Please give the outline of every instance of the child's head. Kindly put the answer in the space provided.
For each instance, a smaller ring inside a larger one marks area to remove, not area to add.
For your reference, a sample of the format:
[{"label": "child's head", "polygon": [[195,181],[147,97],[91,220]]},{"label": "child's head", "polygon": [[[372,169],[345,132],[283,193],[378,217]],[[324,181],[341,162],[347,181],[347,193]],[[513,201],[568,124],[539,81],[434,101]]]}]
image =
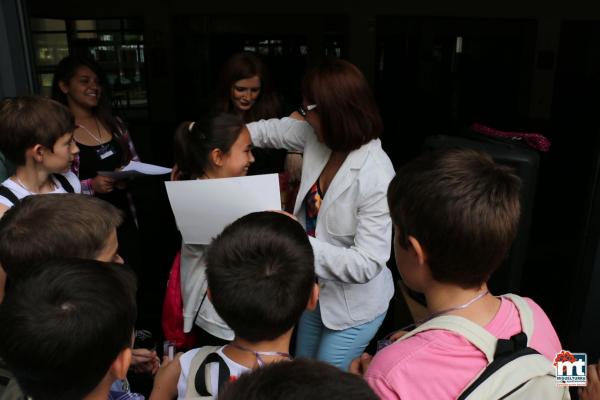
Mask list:
[{"label": "child's head", "polygon": [[70,259],[57,259],[49,262],[11,291],[0,306],[0,357],[7,363],[25,394],[39,400],[51,399],[80,400],[92,391],[104,380],[122,379],[126,376],[131,356],[132,337],[136,315],[135,292],[135,276],[129,268],[121,265],[90,260]]},{"label": "child's head", "polygon": [[207,178],[245,176],[249,166],[255,161],[251,151],[252,145],[249,133],[241,119],[237,116],[223,113],[211,119],[194,122],[184,121],[176,130],[174,140],[174,154],[175,162],[184,179]]},{"label": "child's head", "polygon": [[8,98],[0,101],[0,149],[8,159],[18,167],[24,166],[29,158],[43,164],[50,173],[66,172],[78,151],[77,147],[72,139],[72,133],[75,128],[74,117],[66,107],[56,101],[39,96],[23,96],[25,97]]},{"label": "child's head", "polygon": [[480,151],[464,149],[447,149],[427,153],[399,169],[388,190],[388,201],[392,220],[396,229],[395,248],[398,267],[407,285],[411,286],[410,271],[406,266],[422,250],[421,263],[427,264],[435,281],[452,284],[465,288],[479,287],[488,280],[493,271],[498,268],[508,253],[517,232],[520,215],[520,180],[509,167],[495,163],[489,155]]},{"label": "child's head", "polygon": [[224,386],[224,392],[220,393],[219,400],[302,400],[306,399],[317,400],[375,400],[379,398],[372,390],[364,379],[357,375],[342,371],[335,367],[322,362],[305,359],[299,359],[289,362],[284,361],[270,364],[246,374],[242,374],[235,382]]},{"label": "child's head", "polygon": [[40,264],[49,259],[60,257],[77,257],[105,261],[122,262],[117,252],[118,244],[115,230],[122,222],[121,212],[109,203],[95,197],[76,194],[47,194],[38,196],[28,196],[15,206],[8,210],[0,221],[0,263],[12,281],[22,279],[37,269]]},{"label": "child's head", "polygon": [[237,337],[253,342],[275,339],[293,328],[305,308],[316,301],[316,289],[313,251],[307,236],[300,224],[287,216],[276,212],[258,212],[244,216],[227,227],[212,243],[207,252],[207,278],[213,304],[217,312],[233,330]]}]

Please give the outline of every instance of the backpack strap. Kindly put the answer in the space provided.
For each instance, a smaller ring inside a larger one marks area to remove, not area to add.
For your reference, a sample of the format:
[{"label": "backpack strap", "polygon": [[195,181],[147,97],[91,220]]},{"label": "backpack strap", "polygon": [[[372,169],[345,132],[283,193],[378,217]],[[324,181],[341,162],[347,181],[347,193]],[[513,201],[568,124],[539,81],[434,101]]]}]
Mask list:
[{"label": "backpack strap", "polygon": [[70,182],[68,180],[64,175],[57,173],[52,174],[52,176],[60,183],[64,190],[68,193],[74,193],[74,189]]},{"label": "backpack strap", "polygon": [[[508,364],[518,359],[521,360],[520,368],[512,367],[508,375],[513,376],[518,376],[518,378],[512,378],[507,380],[521,381],[526,382],[535,377],[546,375],[553,377],[553,368],[549,361],[542,355],[533,348],[525,347],[497,358],[484,369],[463,391],[456,400],[467,400],[471,394],[475,393],[483,388],[484,393],[486,389],[482,387],[487,383],[489,385],[488,379],[495,373]],[[513,392],[508,392],[501,399],[505,398]],[[519,385],[513,389],[518,390],[521,386]]]},{"label": "backpack strap", "polygon": [[489,364],[493,361],[497,338],[480,326],[473,322],[465,318],[452,315],[442,315],[424,323],[418,327],[403,336],[399,340],[404,340],[418,333],[429,330],[448,330],[462,336],[481,351],[486,357]]},{"label": "backpack strap", "polygon": [[526,334],[528,339],[527,344],[528,346],[533,335],[534,325],[533,312],[526,300],[519,296],[514,294],[506,294],[501,296],[511,301],[516,307],[518,311],[520,316],[522,332]]},{"label": "backpack strap", "polygon": [[[196,388],[196,383],[199,379],[204,381],[204,388],[210,388],[210,368],[206,368],[207,364],[206,360],[219,349],[219,346],[203,346],[198,351],[191,361],[186,382],[186,387],[185,398],[198,398],[201,394]],[[208,390],[204,390],[205,394],[202,396],[207,396],[212,397]],[[220,365],[220,370],[222,369]]]},{"label": "backpack strap", "polygon": [[208,390],[211,386],[211,379],[210,368],[207,368],[208,364],[214,363],[214,362],[218,363],[218,384],[217,393],[220,393],[223,386],[230,378],[230,370],[223,358],[218,353],[214,352],[206,357],[200,366],[200,367],[196,373],[195,380],[195,390],[202,396],[207,396],[214,395]]},{"label": "backpack strap", "polygon": [[20,201],[18,197],[7,187],[3,185],[0,185],[0,196],[1,196],[5,198],[15,206],[16,205],[20,203]]},{"label": "backpack strap", "polygon": [[518,309],[521,320],[522,334],[518,334],[512,337],[508,340],[499,340],[484,328],[477,324],[465,318],[452,315],[444,315],[431,319],[405,335],[398,340],[404,340],[418,333],[428,330],[438,329],[451,331],[462,336],[481,351],[486,357],[488,364],[492,362],[497,352],[501,354],[513,351],[516,348],[525,347],[528,345],[533,332],[533,312],[525,300],[519,296],[512,294],[502,296],[513,302]]}]

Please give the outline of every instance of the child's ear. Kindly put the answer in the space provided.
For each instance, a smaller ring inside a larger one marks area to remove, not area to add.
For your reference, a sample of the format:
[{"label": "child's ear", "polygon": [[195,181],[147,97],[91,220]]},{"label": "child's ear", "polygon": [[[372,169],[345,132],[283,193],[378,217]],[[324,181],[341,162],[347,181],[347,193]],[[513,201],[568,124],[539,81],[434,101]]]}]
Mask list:
[{"label": "child's ear", "polygon": [[212,164],[218,167],[222,167],[224,164],[224,154],[222,150],[217,148],[214,149],[210,151],[209,157]]},{"label": "child's ear", "polygon": [[116,379],[122,380],[126,378],[129,367],[131,363],[132,357],[132,351],[130,347],[126,347],[121,351],[113,362],[110,368],[110,372],[113,374]]},{"label": "child's ear", "polygon": [[314,283],[309,298],[306,308],[307,310],[311,311],[315,310],[318,302],[320,289],[317,283]]},{"label": "child's ear", "polygon": [[427,255],[425,251],[418,240],[414,237],[409,235],[408,240],[417,258],[418,263],[420,266],[425,264],[427,261]]},{"label": "child's ear", "polygon": [[29,155],[37,162],[42,162],[43,160],[43,153],[45,149],[45,147],[40,144],[37,144],[26,150],[26,156]]}]

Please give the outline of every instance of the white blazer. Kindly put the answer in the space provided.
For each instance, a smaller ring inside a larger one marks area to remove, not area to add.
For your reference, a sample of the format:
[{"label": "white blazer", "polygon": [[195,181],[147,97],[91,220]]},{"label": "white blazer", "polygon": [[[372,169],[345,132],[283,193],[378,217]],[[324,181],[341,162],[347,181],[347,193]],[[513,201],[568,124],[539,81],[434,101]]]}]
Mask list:
[{"label": "white blazer", "polygon": [[[393,281],[390,270],[385,266],[391,251],[392,225],[386,198],[388,185],[395,173],[390,159],[383,150],[379,139],[375,139],[349,154],[332,181],[322,201],[317,220],[316,237],[310,237],[315,256],[315,267],[320,286],[320,306],[323,324],[328,328],[336,330],[346,329],[371,321],[386,311],[394,290]],[[311,186],[317,181],[331,154],[331,150],[318,140],[312,128],[308,123],[289,118],[256,121],[247,125],[255,146],[281,148],[304,153],[301,182],[295,205],[294,214],[304,226],[306,221],[305,204],[304,200]]]}]

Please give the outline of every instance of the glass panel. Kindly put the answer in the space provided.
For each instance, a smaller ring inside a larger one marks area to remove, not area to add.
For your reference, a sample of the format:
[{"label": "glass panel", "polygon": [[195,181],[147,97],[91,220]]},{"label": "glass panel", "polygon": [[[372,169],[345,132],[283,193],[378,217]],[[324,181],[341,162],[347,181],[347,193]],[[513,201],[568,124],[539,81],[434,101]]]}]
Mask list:
[{"label": "glass panel", "polygon": [[74,36],[78,39],[97,39],[97,33],[95,32],[77,32]]},{"label": "glass panel", "polygon": [[121,30],[121,20],[117,19],[98,19],[100,20],[96,20],[96,29],[99,30],[105,30],[110,31],[117,30]]},{"label": "glass panel", "polygon": [[90,46],[89,49],[94,58],[100,65],[106,74],[110,84],[113,85],[117,81],[119,73],[119,65],[118,54],[116,50],[115,46]]},{"label": "glass panel", "polygon": [[106,19],[101,19],[97,20],[75,20],[75,29],[78,31],[121,31],[121,25],[120,20]]},{"label": "glass panel", "polygon": [[42,73],[38,75],[38,79],[40,88],[40,93],[41,95],[50,97],[51,95],[52,82],[54,74],[52,73]]},{"label": "glass panel", "polygon": [[31,27],[32,31],[66,31],[66,25],[64,20],[55,19],[37,18],[30,18]]},{"label": "glass panel", "polygon": [[94,20],[76,20],[75,23],[75,27],[76,31],[87,31],[96,30],[96,21]]},{"label": "glass panel", "polygon": [[144,29],[142,20],[140,19],[126,19],[124,20],[123,21],[123,28],[124,30],[137,31],[141,32]]},{"label": "glass panel", "polygon": [[106,43],[115,42],[121,42],[122,38],[122,36],[120,32],[99,32],[98,34],[101,42],[108,42]]},{"label": "glass panel", "polygon": [[141,34],[124,33],[124,42],[127,43],[132,43],[143,42],[143,35]]},{"label": "glass panel", "polygon": [[47,66],[56,65],[64,57],[68,55],[69,51],[66,33],[51,33],[37,34],[38,33],[32,35],[34,50],[35,48],[35,53],[36,65],[41,66]]}]

